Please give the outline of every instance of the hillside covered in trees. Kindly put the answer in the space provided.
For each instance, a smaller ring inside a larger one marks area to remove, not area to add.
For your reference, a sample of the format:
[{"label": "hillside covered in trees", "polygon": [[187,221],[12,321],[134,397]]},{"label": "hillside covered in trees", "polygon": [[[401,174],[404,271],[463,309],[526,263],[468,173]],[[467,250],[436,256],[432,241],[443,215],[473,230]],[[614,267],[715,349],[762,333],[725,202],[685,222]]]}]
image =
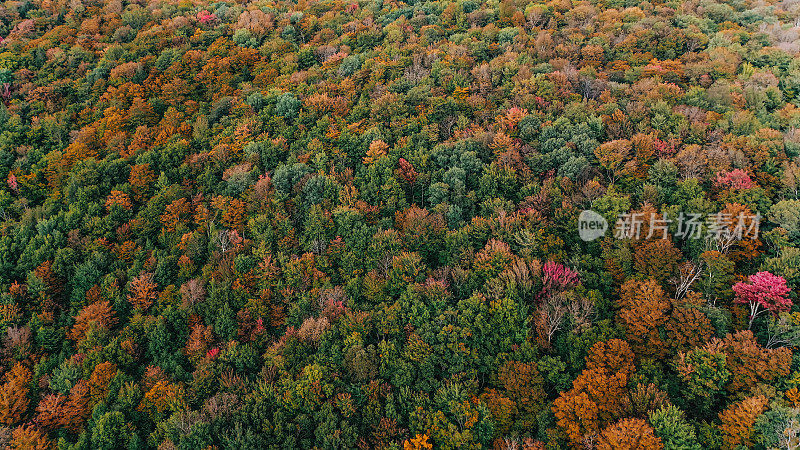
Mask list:
[{"label": "hillside covered in trees", "polygon": [[0,8],[0,447],[16,449],[580,449],[785,449],[800,446],[800,104],[800,3],[796,0],[437,0],[199,1],[143,0],[5,0]]}]

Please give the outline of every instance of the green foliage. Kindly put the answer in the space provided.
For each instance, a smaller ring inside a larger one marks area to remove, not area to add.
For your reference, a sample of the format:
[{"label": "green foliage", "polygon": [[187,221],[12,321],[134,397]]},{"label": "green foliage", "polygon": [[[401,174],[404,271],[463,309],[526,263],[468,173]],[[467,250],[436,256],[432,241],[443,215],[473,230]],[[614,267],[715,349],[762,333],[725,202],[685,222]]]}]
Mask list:
[{"label": "green foliage", "polygon": [[654,411],[650,412],[648,420],[654,430],[655,435],[661,438],[665,448],[680,450],[698,450],[702,449],[696,437],[694,428],[686,419],[683,412],[672,404]]},{"label": "green foliage", "polygon": [[298,116],[300,105],[300,101],[291,93],[287,92],[279,96],[275,108],[276,115],[284,117],[288,119],[292,119]]},{"label": "green foliage", "polygon": [[683,397],[685,401],[687,410],[699,415],[708,414],[723,392],[724,387],[732,375],[726,364],[726,354],[698,348],[681,355],[675,365],[681,383]]}]

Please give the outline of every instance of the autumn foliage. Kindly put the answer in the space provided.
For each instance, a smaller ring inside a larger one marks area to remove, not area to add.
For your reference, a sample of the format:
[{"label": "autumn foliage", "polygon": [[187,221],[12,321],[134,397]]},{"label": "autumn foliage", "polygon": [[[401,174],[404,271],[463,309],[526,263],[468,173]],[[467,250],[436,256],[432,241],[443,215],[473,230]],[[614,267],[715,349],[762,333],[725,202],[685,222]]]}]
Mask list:
[{"label": "autumn foliage", "polygon": [[154,300],[158,298],[158,294],[156,290],[157,286],[153,279],[153,273],[143,273],[132,279],[129,286],[128,300],[134,308],[142,310],[148,309],[152,304]]},{"label": "autumn foliage", "polygon": [[5,375],[3,384],[0,387],[0,421],[7,425],[13,425],[18,424],[23,421],[23,416],[27,411],[30,401],[28,397],[32,374],[31,370],[20,363],[16,363]]},{"label": "autumn foliage", "polygon": [[653,429],[643,420],[634,418],[627,418],[605,428],[598,439],[597,448],[606,450],[619,449],[637,450],[652,449],[660,449],[664,448],[660,438],[654,435]]},{"label": "autumn foliage", "polygon": [[0,8],[0,448],[119,449],[684,449],[793,448],[800,443],[800,72],[799,4],[796,0],[608,1],[206,1],[41,0],[4,2]]},{"label": "autumn foliage", "polygon": [[599,342],[593,346],[586,358],[586,367],[573,383],[572,389],[563,393],[553,402],[553,411],[560,427],[564,429],[573,445],[577,445],[588,439],[594,439],[606,425],[624,416],[629,406],[627,384],[633,372],[633,354],[625,341],[613,339],[606,342]]}]

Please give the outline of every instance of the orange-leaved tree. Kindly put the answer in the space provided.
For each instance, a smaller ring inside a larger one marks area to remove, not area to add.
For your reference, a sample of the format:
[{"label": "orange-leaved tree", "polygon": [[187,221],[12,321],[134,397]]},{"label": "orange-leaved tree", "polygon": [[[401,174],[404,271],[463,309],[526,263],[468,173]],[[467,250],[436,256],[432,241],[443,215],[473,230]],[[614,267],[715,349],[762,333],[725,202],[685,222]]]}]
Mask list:
[{"label": "orange-leaved tree", "polygon": [[598,439],[597,448],[600,450],[650,450],[663,449],[664,447],[660,437],[655,436],[653,428],[643,420],[638,418],[625,418],[605,428]]},{"label": "orange-leaved tree", "polygon": [[89,330],[92,326],[96,327],[110,329],[116,322],[113,311],[108,301],[99,301],[86,306],[81,311],[76,317],[74,325],[68,334],[69,338],[75,341],[80,341],[84,339]]},{"label": "orange-leaved tree", "polygon": [[747,398],[731,405],[719,414],[719,418],[721,422],[719,427],[722,432],[723,444],[723,449],[735,449],[743,447],[751,448],[754,444],[753,437],[753,426],[756,420],[767,408],[767,404],[768,400],[762,395]]},{"label": "orange-leaved tree", "polygon": [[23,425],[14,429],[11,434],[11,440],[7,448],[23,450],[48,450],[55,447],[54,443],[49,440],[44,432],[33,425]]},{"label": "orange-leaved tree", "polygon": [[6,381],[0,387],[0,422],[7,425],[17,424],[23,420],[23,416],[27,411],[30,400],[28,397],[29,389],[28,385],[31,381],[32,373],[30,369],[18,362],[5,374]]},{"label": "orange-leaved tree", "polygon": [[36,408],[36,415],[33,422],[45,430],[53,430],[59,427],[62,423],[62,416],[66,402],[66,397],[61,394],[48,394],[42,398]]},{"label": "orange-leaved tree", "polygon": [[133,166],[130,173],[129,180],[134,199],[138,202],[142,202],[146,200],[153,187],[156,180],[156,176],[148,163]]},{"label": "orange-leaved tree", "polygon": [[578,446],[588,440],[593,440],[606,425],[624,416],[630,407],[627,385],[630,377],[634,370],[634,355],[626,341],[612,339],[605,342],[599,342],[593,345],[586,359],[586,369],[574,380],[572,389],[562,393],[554,400],[552,408],[557,420],[557,424],[567,435],[572,444]]},{"label": "orange-leaved tree", "polygon": [[90,389],[86,380],[79,380],[71,389],[65,406],[63,411],[62,420],[62,426],[73,432],[78,432],[82,430],[86,420],[91,413],[91,402]]},{"label": "orange-leaved tree", "polygon": [[99,364],[95,367],[88,381],[88,385],[90,390],[91,404],[95,405],[105,400],[109,392],[111,381],[117,373],[117,366],[113,363],[107,361]]},{"label": "orange-leaved tree", "polygon": [[156,298],[158,298],[157,286],[153,279],[153,273],[144,272],[131,280],[129,287],[128,301],[132,304],[134,308],[143,311],[148,309]]},{"label": "orange-leaved tree", "polygon": [[751,330],[745,330],[732,334],[728,334],[723,340],[715,340],[709,345],[714,345],[727,356],[726,364],[732,375],[730,382],[727,386],[729,393],[745,392],[753,388],[759,383],[771,383],[778,378],[789,374],[792,358],[792,351],[787,348],[768,349],[760,345]]},{"label": "orange-leaved tree", "polygon": [[637,356],[642,357],[661,357],[665,353],[666,345],[661,339],[660,328],[667,322],[670,305],[661,287],[656,281],[651,279],[643,282],[632,280],[627,281],[621,286],[619,304],[621,308],[618,314],[618,319],[625,328],[627,338]]}]

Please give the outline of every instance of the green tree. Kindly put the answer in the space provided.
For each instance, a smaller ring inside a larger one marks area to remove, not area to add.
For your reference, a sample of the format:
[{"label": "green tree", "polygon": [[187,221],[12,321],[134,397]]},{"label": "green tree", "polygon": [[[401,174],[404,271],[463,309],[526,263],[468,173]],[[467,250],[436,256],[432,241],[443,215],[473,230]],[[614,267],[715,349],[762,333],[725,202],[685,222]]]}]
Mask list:
[{"label": "green tree", "polygon": [[696,437],[694,428],[686,419],[683,411],[673,405],[668,405],[654,411],[650,412],[648,420],[654,430],[655,435],[661,438],[665,448],[677,450],[699,450],[702,448]]}]

